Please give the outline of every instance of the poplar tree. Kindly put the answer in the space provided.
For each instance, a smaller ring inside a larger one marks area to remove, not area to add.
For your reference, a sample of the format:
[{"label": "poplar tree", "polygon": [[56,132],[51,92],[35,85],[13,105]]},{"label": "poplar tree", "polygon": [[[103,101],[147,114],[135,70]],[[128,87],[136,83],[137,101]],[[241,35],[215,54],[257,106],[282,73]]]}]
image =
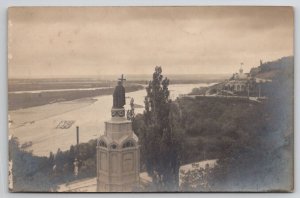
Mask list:
[{"label": "poplar tree", "polygon": [[144,128],[139,131],[140,135],[141,147],[146,168],[150,176],[152,176],[154,185],[158,191],[171,191],[178,190],[178,176],[180,164],[180,153],[181,149],[179,119],[179,112],[177,107],[169,98],[170,93],[168,88],[169,84],[169,79],[163,77],[162,72],[162,68],[157,66],[153,74],[153,78],[146,87],[147,95],[145,98],[144,122],[145,122]]}]

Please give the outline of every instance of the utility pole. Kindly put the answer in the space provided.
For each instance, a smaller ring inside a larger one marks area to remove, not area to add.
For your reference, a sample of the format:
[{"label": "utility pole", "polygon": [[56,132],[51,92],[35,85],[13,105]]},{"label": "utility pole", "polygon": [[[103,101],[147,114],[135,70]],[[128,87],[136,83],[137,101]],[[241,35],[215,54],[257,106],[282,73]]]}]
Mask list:
[{"label": "utility pole", "polygon": [[77,144],[77,148],[79,144],[79,126],[76,126],[76,130]]},{"label": "utility pole", "polygon": [[73,164],[74,166],[74,174],[77,178],[79,170],[79,168],[78,156],[79,154],[79,126],[76,126],[76,142],[77,140],[76,149],[76,156]]},{"label": "utility pole", "polygon": [[250,95],[249,92],[249,88],[250,84],[249,86],[250,83],[248,81],[248,99]]}]

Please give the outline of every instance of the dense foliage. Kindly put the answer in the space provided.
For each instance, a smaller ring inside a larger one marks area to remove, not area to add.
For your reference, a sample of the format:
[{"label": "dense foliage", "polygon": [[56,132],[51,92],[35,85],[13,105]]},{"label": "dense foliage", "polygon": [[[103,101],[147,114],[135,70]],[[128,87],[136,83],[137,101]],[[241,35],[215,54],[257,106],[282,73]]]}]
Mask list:
[{"label": "dense foliage", "polygon": [[38,157],[34,156],[29,152],[24,151],[19,148],[19,144],[17,138],[13,137],[9,141],[9,160],[12,160],[13,164],[12,168],[13,178],[13,191],[17,192],[28,191],[50,191],[52,188],[54,191],[55,185],[49,180],[49,173],[51,172],[51,168],[49,165],[49,161],[47,157]]},{"label": "dense foliage", "polygon": [[[271,82],[265,85],[264,94],[268,99],[259,102],[251,101],[246,98],[216,97],[211,97],[199,96],[194,99],[190,98],[181,98],[172,103],[178,108],[178,112],[175,117],[177,118],[177,124],[184,133],[181,140],[182,144],[182,149],[179,154],[181,164],[185,164],[210,159],[218,159],[218,164],[209,174],[201,170],[189,172],[183,179],[183,184],[180,190],[197,191],[201,190],[208,191],[261,191],[273,189],[278,191],[283,190],[293,190],[293,137],[293,64],[283,64],[282,59],[278,61],[279,66],[275,63],[268,63],[269,66],[275,65],[276,73]],[[134,129],[139,128],[143,128],[143,116],[137,115],[134,125]],[[163,151],[156,149],[153,150],[156,154]],[[142,150],[142,155],[148,155],[148,152]],[[260,71],[258,75],[264,75],[264,71]],[[291,63],[291,61],[284,60],[284,63]],[[272,71],[269,67],[268,72]]]},{"label": "dense foliage", "polygon": [[[59,184],[71,181],[76,179],[88,177],[94,177],[96,172],[96,140],[91,140],[87,143],[82,143],[77,147],[72,145],[68,151],[62,151],[59,149],[54,155],[51,151],[48,157],[43,157],[35,156],[30,152],[25,151],[20,148],[17,138],[14,137],[9,140],[9,157],[13,162],[13,189],[15,192],[30,191],[34,192],[37,191],[56,191]],[[74,163],[76,157],[79,162],[79,173],[76,177],[74,174]]]},{"label": "dense foliage", "polygon": [[[191,162],[206,159],[218,158],[218,165],[212,171],[207,178],[209,184],[209,188],[204,190],[223,191],[246,191],[269,190],[273,189],[278,191],[293,190],[293,64],[285,64],[284,66],[281,58],[276,65],[276,62],[266,64],[270,66],[267,71],[271,71],[270,67],[274,66],[277,71],[271,82],[265,90],[265,95],[269,98],[261,103],[251,102],[246,99],[222,98],[211,98],[199,97],[195,99],[180,99],[179,101],[183,116],[182,123],[184,127],[189,148],[184,150],[186,158],[184,162]],[[203,180],[193,180],[189,183],[185,182],[182,190],[200,190],[197,188],[203,184]],[[194,173],[193,178],[203,178],[203,171],[198,173]],[[285,63],[291,63],[291,61],[286,60]],[[263,75],[263,71],[259,73]]]},{"label": "dense foliage", "polygon": [[[143,123],[138,125],[142,127],[137,129],[137,133],[141,143],[142,161],[148,173],[152,176],[154,185],[158,191],[164,191],[177,190],[178,184],[178,175],[180,163],[181,144],[180,137],[181,130],[178,124],[178,108],[173,104],[169,98],[169,92],[168,88],[169,82],[168,78],[163,78],[161,67],[156,67],[153,76],[153,80],[149,82],[147,89],[147,95],[145,98],[145,109],[143,117]],[[137,123],[133,126],[136,130]]]},{"label": "dense foliage", "polygon": [[279,59],[276,61],[272,61],[264,63],[263,63],[260,65],[261,73],[270,71],[279,70],[281,71],[286,70],[293,70],[294,62],[294,57],[288,56],[290,57],[283,57]]}]

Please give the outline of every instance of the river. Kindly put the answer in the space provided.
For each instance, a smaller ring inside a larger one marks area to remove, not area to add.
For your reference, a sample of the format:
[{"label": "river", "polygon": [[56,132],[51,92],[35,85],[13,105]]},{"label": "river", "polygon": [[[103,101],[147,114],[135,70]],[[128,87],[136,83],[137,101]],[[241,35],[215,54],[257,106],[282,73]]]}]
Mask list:
[{"label": "river", "polygon": [[[9,111],[10,122],[9,133],[17,137],[21,145],[27,142],[32,142],[31,146],[26,147],[26,150],[31,150],[34,155],[43,156],[48,156],[50,151],[56,153],[59,147],[62,150],[68,150],[71,144],[76,144],[76,126],[79,126],[80,132],[80,142],[87,142],[98,137],[104,133],[104,122],[110,119],[110,114],[112,103],[112,95],[107,96],[101,96],[92,98],[88,98],[70,101],[54,103],[41,106]],[[181,84],[169,85],[170,97],[173,100],[181,94],[186,94],[196,87],[205,87],[213,84],[209,84],[201,83],[199,84]],[[134,92],[126,93],[126,102],[125,109],[129,109],[130,98],[134,98],[135,104],[144,106],[144,98],[146,94],[146,90],[140,90]],[[135,113],[143,113],[143,108],[136,108]]]}]

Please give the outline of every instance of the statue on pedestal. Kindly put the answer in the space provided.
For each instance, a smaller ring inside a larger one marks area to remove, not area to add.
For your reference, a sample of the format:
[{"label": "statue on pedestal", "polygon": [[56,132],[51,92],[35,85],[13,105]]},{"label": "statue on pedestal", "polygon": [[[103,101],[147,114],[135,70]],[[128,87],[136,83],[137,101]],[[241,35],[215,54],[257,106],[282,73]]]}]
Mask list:
[{"label": "statue on pedestal", "polygon": [[125,104],[126,103],[125,98],[125,89],[122,84],[122,81],[119,81],[117,86],[115,88],[113,95],[113,108],[123,108],[123,107]]},{"label": "statue on pedestal", "polygon": [[[115,116],[122,117],[125,115],[124,105],[126,104],[125,92],[125,89],[123,85],[123,81],[127,80],[123,78],[123,73],[120,79],[118,79],[118,84],[115,88],[113,95],[113,102],[112,113],[112,117],[117,117]],[[117,110],[117,109],[121,109],[122,110]]]},{"label": "statue on pedestal", "polygon": [[[118,80],[118,84],[115,88],[113,94],[113,104],[111,110],[111,119],[105,122],[104,133],[97,141],[97,152],[96,156],[97,168],[97,192],[128,192],[137,191],[140,186],[140,149],[139,140],[132,128],[132,121],[127,119],[125,113],[125,89],[122,84],[124,80],[123,76]],[[134,100],[132,98],[130,103],[131,107],[129,118],[134,117]]]}]

